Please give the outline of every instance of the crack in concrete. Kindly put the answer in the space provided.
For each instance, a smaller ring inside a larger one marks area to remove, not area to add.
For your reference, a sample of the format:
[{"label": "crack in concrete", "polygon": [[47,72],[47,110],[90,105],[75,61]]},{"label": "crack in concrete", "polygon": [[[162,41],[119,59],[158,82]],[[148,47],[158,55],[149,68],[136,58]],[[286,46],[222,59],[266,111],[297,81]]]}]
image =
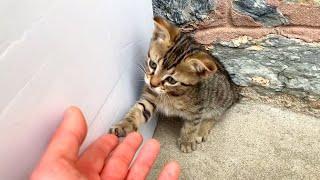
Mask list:
[{"label": "crack in concrete", "polygon": [[[20,38],[16,40],[11,42],[7,47],[0,55],[0,62],[4,60],[7,54],[10,53],[11,50],[23,43],[34,30],[35,30],[36,26],[37,26],[42,23],[45,22],[46,18],[56,7],[56,3],[54,4],[52,4],[51,8],[49,8],[46,14],[41,16],[31,24],[30,28],[29,28],[25,30]],[[1,111],[0,109],[0,119],[3,118],[3,117],[10,108],[16,99],[23,91],[32,81],[36,76],[37,78],[38,73],[42,71],[49,63],[49,61],[47,60],[43,62],[38,69],[34,71],[35,72],[31,75],[30,79],[27,80],[20,90],[17,91],[17,92],[11,99],[4,107]]]},{"label": "crack in concrete", "polygon": [[30,24],[29,28],[25,29],[21,36],[19,38],[8,43],[7,47],[5,47],[2,51],[2,53],[0,50],[0,62],[4,60],[7,54],[10,53],[11,49],[13,49],[17,46],[18,46],[23,43],[34,30],[37,26],[45,21],[47,17],[56,7],[56,3],[53,3],[49,9],[48,7],[47,13],[41,16],[35,20]]},{"label": "crack in concrete", "polygon": [[5,116],[6,112],[8,112],[10,108],[11,108],[15,101],[19,96],[28,86],[32,81],[33,80],[34,80],[41,71],[48,65],[49,61],[47,61],[40,66],[40,67],[31,77],[23,86],[11,99],[4,107],[1,111],[0,109],[0,121]]}]

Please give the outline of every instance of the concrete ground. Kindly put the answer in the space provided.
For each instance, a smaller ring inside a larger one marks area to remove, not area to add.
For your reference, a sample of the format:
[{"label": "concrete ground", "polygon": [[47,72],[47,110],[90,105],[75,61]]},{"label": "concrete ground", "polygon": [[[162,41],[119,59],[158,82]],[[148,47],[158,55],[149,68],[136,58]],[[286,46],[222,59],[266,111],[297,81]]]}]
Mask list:
[{"label": "concrete ground", "polygon": [[187,154],[180,152],[176,144],[176,139],[179,134],[180,122],[172,119],[166,119],[160,120],[154,136],[157,139],[161,141],[161,153],[148,179],[152,180],[156,178],[163,165],[170,160],[175,160],[179,162],[182,168],[181,180],[189,180],[238,179],[320,179],[320,119],[302,114],[298,114],[285,109],[249,102],[241,102],[229,110],[221,121],[217,123],[210,135],[209,140],[199,146],[197,151]]}]

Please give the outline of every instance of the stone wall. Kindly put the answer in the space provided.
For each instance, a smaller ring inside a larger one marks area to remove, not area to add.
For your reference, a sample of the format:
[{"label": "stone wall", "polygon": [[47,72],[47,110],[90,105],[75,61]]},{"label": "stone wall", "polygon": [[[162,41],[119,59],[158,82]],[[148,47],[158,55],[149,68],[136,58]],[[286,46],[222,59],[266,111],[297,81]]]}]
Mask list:
[{"label": "stone wall", "polygon": [[231,75],[234,82],[243,87],[243,95],[248,98],[276,103],[299,110],[308,112],[320,116],[320,0],[153,0],[154,16],[162,16],[180,26],[185,31],[191,31],[197,41],[205,45],[209,51],[223,63]]}]

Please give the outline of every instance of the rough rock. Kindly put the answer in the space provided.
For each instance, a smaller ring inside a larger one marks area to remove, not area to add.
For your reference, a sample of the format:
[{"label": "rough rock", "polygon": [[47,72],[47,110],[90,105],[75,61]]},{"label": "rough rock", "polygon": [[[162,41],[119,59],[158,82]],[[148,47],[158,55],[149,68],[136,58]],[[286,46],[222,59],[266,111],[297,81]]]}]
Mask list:
[{"label": "rough rock", "polygon": [[284,2],[289,3],[297,3],[308,4],[312,3],[316,5],[320,5],[320,0],[284,0]]},{"label": "rough rock", "polygon": [[214,10],[216,4],[215,0],[153,0],[153,6],[154,16],[159,16],[164,17],[178,25],[180,25],[206,19],[212,10]]},{"label": "rough rock", "polygon": [[233,8],[239,12],[241,13],[249,16],[255,20],[261,23],[265,26],[277,26],[287,24],[289,23],[288,19],[287,19],[282,15],[280,11],[278,11],[276,7],[271,5],[267,4],[265,0],[234,0],[233,3]]},{"label": "rough rock", "polygon": [[222,42],[215,44],[212,52],[224,65],[230,74],[235,83],[242,86],[260,86],[276,92],[283,92],[303,98],[320,99],[320,43],[306,43],[300,40],[287,38],[282,36],[274,35],[268,35],[267,37],[257,40],[252,40],[246,36],[227,42]]}]

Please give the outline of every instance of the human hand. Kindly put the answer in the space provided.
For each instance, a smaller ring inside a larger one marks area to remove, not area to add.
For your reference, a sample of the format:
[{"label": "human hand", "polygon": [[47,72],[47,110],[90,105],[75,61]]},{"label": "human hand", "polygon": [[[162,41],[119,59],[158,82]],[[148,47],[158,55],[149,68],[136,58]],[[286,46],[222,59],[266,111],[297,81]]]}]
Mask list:
[{"label": "human hand", "polygon": [[[93,143],[79,156],[79,149],[87,133],[87,126],[83,115],[78,108],[72,107],[66,111],[62,122],[56,131],[51,140],[46,151],[42,157],[38,165],[32,173],[31,180],[38,180],[42,179],[49,180],[77,180],[81,179],[100,180],[120,180],[127,179],[142,180],[146,178],[160,150],[160,146],[159,142],[153,139],[146,142],[132,166],[129,167],[132,160],[135,154],[142,142],[142,138],[140,134],[136,133],[130,133],[120,144],[116,136],[109,134],[104,135],[99,138]],[[175,162],[170,162],[163,169],[159,176],[158,180],[174,180],[178,179],[180,171],[179,165]]]}]

